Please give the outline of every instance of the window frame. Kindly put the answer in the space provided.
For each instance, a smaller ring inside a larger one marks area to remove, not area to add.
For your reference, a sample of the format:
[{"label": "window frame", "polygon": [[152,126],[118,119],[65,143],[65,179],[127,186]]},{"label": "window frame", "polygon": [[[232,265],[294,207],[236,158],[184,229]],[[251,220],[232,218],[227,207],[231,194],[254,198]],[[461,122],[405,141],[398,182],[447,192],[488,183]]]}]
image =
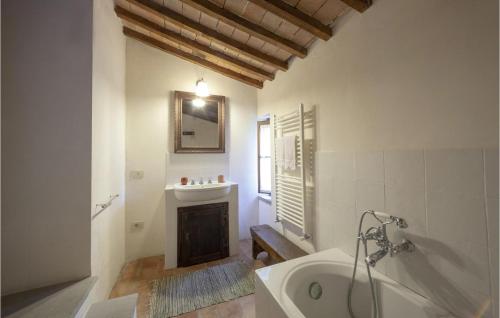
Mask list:
[{"label": "window frame", "polygon": [[[262,194],[271,196],[271,191],[263,191],[261,188],[261,174],[260,170],[261,166],[260,162],[262,157],[261,158],[260,149],[260,139],[261,135],[260,130],[261,126],[268,125],[270,126],[270,119],[268,118],[263,120],[259,120],[257,123],[257,164],[258,172],[257,170],[258,180],[258,194]],[[269,158],[271,159],[272,157],[270,154]]]}]

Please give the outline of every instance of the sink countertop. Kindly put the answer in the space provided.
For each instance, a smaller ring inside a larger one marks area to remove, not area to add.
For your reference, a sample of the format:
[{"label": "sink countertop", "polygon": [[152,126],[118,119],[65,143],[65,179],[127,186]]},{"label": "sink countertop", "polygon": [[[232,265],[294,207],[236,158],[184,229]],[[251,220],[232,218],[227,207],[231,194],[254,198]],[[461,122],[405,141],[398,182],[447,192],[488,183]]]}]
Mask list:
[{"label": "sink countertop", "polygon": [[[166,184],[165,191],[171,191],[175,190],[174,185],[175,184],[168,184],[167,186]],[[229,184],[231,186],[237,185],[237,183],[235,182],[230,181],[226,181],[225,184]],[[218,183],[214,183],[212,184],[216,184]]]}]

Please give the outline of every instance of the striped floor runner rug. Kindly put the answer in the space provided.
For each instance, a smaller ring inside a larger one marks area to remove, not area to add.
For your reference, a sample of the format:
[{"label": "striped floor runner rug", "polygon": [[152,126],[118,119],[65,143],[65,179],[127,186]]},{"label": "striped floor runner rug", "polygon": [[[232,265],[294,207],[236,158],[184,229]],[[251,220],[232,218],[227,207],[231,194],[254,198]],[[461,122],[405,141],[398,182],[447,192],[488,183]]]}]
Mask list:
[{"label": "striped floor runner rug", "polygon": [[178,315],[220,303],[251,294],[255,292],[254,279],[254,272],[246,265],[239,261],[229,262],[193,272],[180,274],[166,277],[152,282],[152,292],[149,307],[149,318],[161,318],[174,317]]}]

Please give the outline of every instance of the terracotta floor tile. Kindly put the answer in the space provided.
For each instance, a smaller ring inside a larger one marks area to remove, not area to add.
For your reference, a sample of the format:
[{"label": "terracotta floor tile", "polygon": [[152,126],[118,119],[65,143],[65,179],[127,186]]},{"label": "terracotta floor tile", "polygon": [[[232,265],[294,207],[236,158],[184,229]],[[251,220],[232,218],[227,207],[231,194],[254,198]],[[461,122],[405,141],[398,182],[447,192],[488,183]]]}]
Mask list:
[{"label": "terracotta floor tile", "polygon": [[238,300],[233,300],[216,305],[217,315],[218,317],[233,318],[239,318],[243,317],[243,310],[240,303],[239,304]]},{"label": "terracotta floor tile", "polygon": [[211,307],[207,307],[197,310],[198,316],[198,318],[217,318],[217,311],[216,306],[209,306]]},{"label": "terracotta floor tile", "polygon": [[120,274],[120,278],[123,279],[131,279],[135,278],[138,273],[140,269],[140,261],[138,260],[127,263],[126,265],[125,265]]},{"label": "terracotta floor tile", "polygon": [[125,280],[118,282],[114,287],[112,291],[113,296],[115,296],[111,298],[119,297],[132,294],[137,292],[140,283],[139,281],[131,280]]},{"label": "terracotta floor tile", "polygon": [[[236,260],[240,260],[254,268],[261,268],[271,261],[265,254],[260,256],[258,260],[253,260],[251,256],[251,240],[240,241],[240,251],[238,256],[233,256],[225,259],[183,268],[179,268],[164,270],[164,255],[144,258],[127,263],[122,270],[119,279],[116,283],[110,295],[110,298],[119,297],[134,293],[138,293],[137,314],[137,318],[147,318],[149,309],[149,301],[151,293],[151,283],[153,280],[172,275],[191,272],[212,266],[229,262]],[[250,295],[227,302],[204,308],[177,317],[184,318],[255,318],[254,307],[254,295]]]},{"label": "terracotta floor tile", "polygon": [[180,318],[197,318],[199,317],[197,312],[195,311],[187,313],[186,313],[176,317]]},{"label": "terracotta floor tile", "polygon": [[255,318],[255,299],[254,295],[249,295],[239,298],[238,301],[241,306],[243,315],[241,316],[244,318]]}]

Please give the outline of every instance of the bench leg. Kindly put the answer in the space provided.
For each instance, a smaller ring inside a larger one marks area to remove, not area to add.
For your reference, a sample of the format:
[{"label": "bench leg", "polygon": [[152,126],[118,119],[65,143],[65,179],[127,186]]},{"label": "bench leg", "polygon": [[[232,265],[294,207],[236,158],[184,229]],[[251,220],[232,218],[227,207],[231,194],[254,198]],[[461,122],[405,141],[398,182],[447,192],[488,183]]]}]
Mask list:
[{"label": "bench leg", "polygon": [[256,259],[259,253],[263,252],[265,250],[254,240],[252,240],[252,255],[254,259]]}]

